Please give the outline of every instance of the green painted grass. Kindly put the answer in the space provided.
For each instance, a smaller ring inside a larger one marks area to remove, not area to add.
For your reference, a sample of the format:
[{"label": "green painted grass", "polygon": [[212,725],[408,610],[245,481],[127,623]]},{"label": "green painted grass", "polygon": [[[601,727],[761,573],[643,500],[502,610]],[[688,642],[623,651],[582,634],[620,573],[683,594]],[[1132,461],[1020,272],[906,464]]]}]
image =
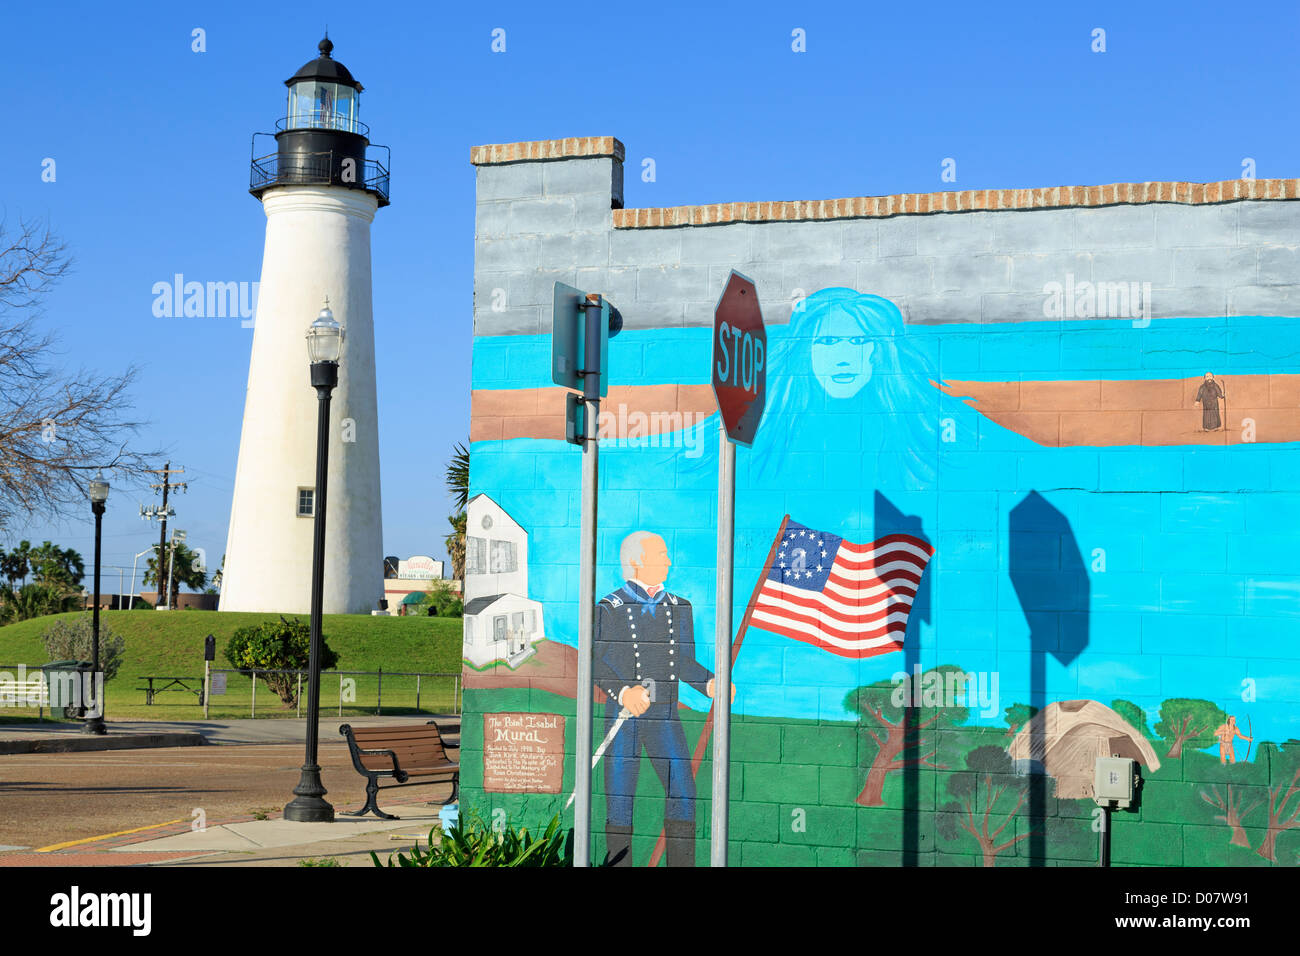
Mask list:
[{"label": "green painted grass", "polygon": [[[203,719],[203,711],[195,695],[172,691],[156,696],[154,706],[145,706],[143,675],[202,677],[204,639],[210,632],[218,642],[214,668],[228,667],[223,651],[235,629],[277,617],[260,613],[138,610],[101,612],[101,622],[125,639],[125,660],[117,676],[107,684],[107,716],[167,720]],[[340,654],[339,670],[438,673],[458,676],[461,669],[461,618],[325,615],[322,628],[327,644]],[[40,637],[57,617],[75,619],[79,612],[30,620],[0,627],[0,666],[9,669],[18,664],[34,667],[49,662]],[[339,676],[327,671],[322,677],[321,708],[327,714],[346,716],[374,714],[380,687],[379,677],[355,677],[355,698],[340,702]],[[214,719],[249,717],[254,698],[252,680],[233,673],[228,676],[228,693],[212,697],[209,716]],[[416,678],[387,676],[382,679],[382,713],[416,713]],[[422,713],[445,713],[453,710],[454,679],[423,677],[418,709]],[[256,717],[294,716],[260,680],[256,689]],[[6,708],[0,711],[0,722],[35,717],[36,708]]]}]

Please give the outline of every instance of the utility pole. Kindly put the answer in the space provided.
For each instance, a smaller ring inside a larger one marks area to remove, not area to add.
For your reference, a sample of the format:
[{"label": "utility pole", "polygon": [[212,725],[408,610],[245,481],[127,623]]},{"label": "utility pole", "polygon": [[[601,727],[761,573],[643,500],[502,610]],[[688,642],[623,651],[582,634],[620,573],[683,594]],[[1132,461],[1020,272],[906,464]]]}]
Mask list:
[{"label": "utility pole", "polygon": [[141,518],[148,520],[161,517],[161,527],[156,568],[156,576],[159,587],[158,596],[164,606],[170,606],[170,575],[164,568],[164,553],[167,546],[167,517],[175,514],[174,509],[168,510],[168,493],[173,487],[184,493],[187,489],[187,482],[172,483],[168,480],[172,474],[183,474],[184,468],[172,469],[169,460],[162,470],[150,469],[149,473],[162,474],[162,482],[149,485],[153,489],[162,491],[162,506],[141,507]]}]

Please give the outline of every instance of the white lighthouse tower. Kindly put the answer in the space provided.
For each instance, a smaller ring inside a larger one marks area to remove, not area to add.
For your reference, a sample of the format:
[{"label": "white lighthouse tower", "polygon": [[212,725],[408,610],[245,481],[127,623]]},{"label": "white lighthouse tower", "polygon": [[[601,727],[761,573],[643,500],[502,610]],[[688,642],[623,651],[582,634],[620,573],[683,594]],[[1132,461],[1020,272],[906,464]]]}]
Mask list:
[{"label": "white lighthouse tower", "polygon": [[380,478],[371,277],[370,226],[378,208],[388,204],[388,165],[366,157],[369,129],[357,118],[361,85],[331,54],[334,46],[327,37],[318,46],[320,54],[288,80],[288,115],[277,123],[276,152],[252,160],[250,192],[260,199],[268,221],[220,603],[221,611],[309,612],[317,434],[317,394],[310,381],[306,330],[326,301],[344,330],[338,387],[333,394],[328,458],[323,613],[366,613],[383,598]]}]

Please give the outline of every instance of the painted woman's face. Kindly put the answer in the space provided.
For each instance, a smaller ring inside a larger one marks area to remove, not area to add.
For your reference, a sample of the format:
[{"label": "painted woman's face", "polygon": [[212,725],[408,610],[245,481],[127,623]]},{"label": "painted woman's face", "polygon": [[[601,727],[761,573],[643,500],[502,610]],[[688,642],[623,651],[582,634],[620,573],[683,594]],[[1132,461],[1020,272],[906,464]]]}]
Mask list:
[{"label": "painted woman's face", "polygon": [[811,348],[812,371],[830,397],[840,399],[850,398],[858,393],[871,378],[872,370],[870,361],[874,345],[857,321],[848,313],[842,310],[835,310],[825,317],[818,327]]}]

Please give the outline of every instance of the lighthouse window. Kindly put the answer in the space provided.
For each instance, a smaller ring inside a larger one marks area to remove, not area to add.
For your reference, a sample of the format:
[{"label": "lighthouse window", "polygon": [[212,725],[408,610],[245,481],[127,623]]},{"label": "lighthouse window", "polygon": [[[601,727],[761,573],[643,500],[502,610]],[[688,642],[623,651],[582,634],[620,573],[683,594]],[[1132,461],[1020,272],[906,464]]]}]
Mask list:
[{"label": "lighthouse window", "polygon": [[314,516],[314,489],[308,488],[299,488],[297,492],[297,516],[311,517]]},{"label": "lighthouse window", "polygon": [[288,128],[314,128],[335,129],[356,132],[357,100],[356,90],[346,85],[323,81],[304,80],[296,83],[290,88],[288,108]]}]

